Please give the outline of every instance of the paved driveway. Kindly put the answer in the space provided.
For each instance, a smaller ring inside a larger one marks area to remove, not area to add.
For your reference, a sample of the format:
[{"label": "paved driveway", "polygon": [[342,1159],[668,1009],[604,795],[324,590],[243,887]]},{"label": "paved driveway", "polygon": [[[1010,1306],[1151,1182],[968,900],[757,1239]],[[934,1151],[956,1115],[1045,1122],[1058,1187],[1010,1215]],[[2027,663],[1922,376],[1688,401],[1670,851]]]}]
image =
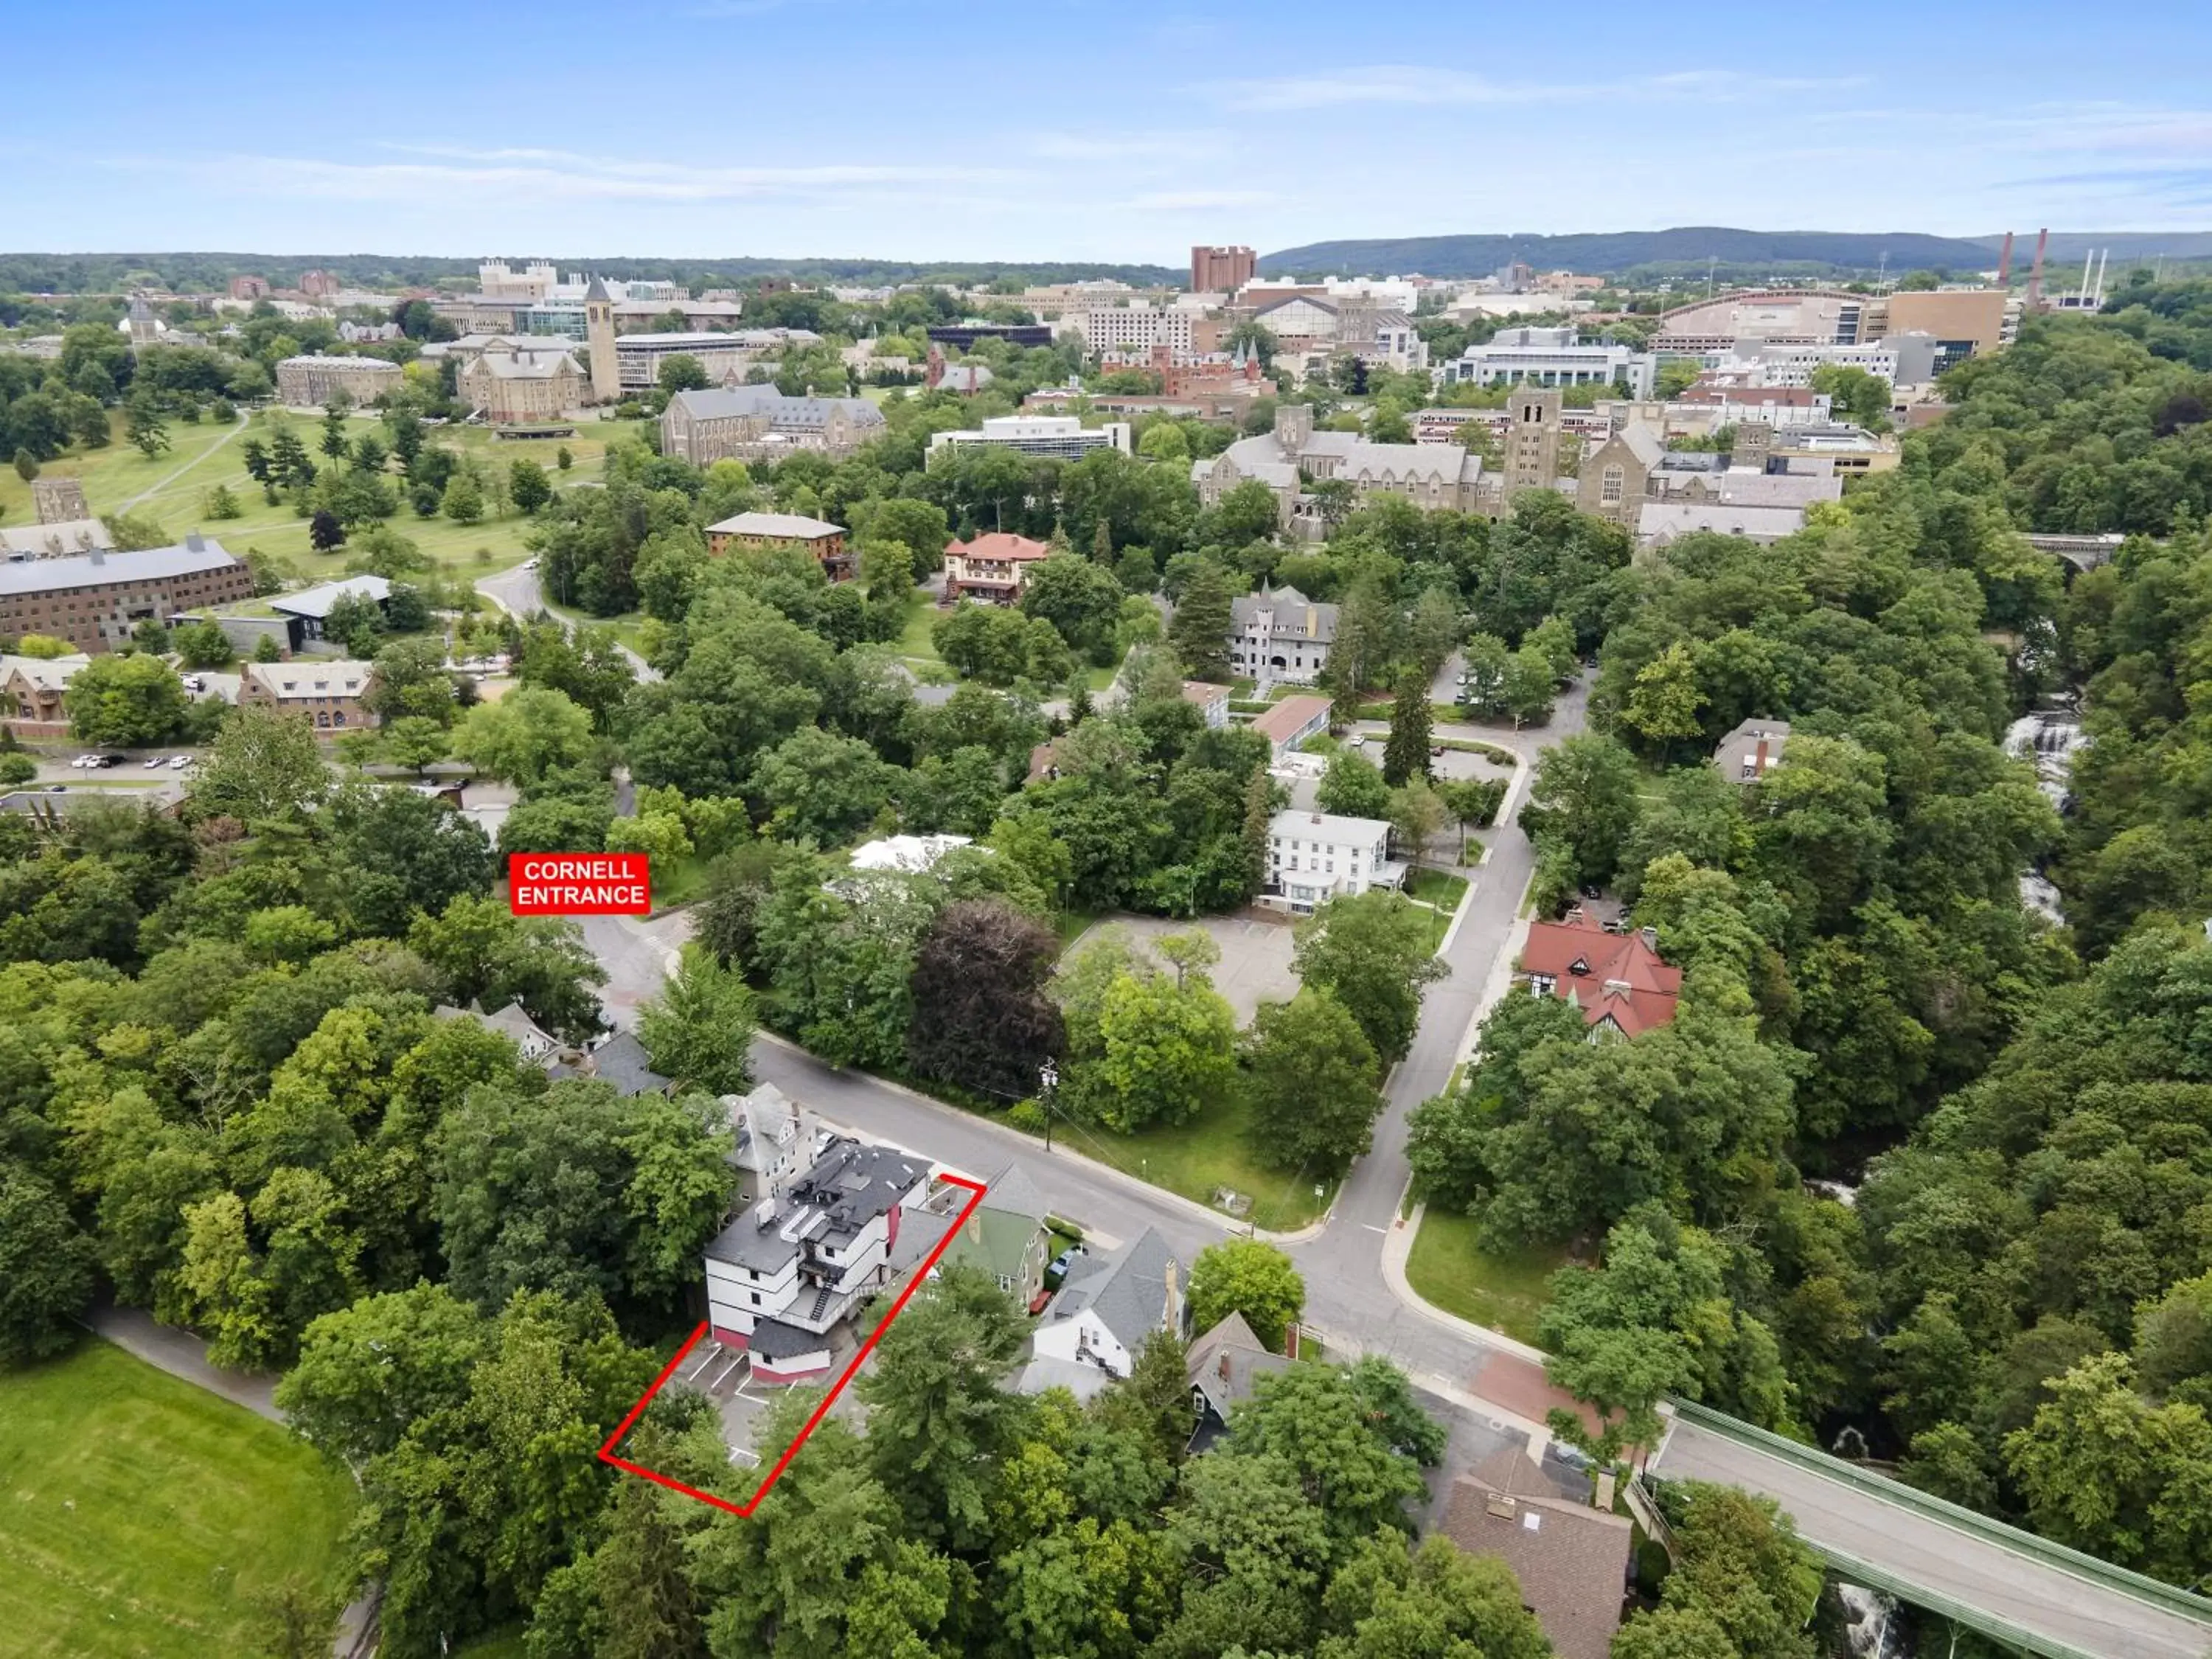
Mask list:
[{"label": "paved driveway", "polygon": [[[1294,948],[1293,930],[1289,922],[1249,914],[1174,921],[1153,917],[1119,916],[1096,925],[1079,938],[1073,948],[1079,949],[1109,927],[1121,928],[1146,946],[1164,935],[1199,931],[1206,933],[1221,950],[1221,960],[1209,969],[1216,987],[1234,1010],[1240,1025],[1249,1025],[1262,1000],[1286,1000],[1296,995],[1300,983],[1291,965]],[[1156,955],[1152,959],[1164,970],[1172,971],[1170,965]]]}]

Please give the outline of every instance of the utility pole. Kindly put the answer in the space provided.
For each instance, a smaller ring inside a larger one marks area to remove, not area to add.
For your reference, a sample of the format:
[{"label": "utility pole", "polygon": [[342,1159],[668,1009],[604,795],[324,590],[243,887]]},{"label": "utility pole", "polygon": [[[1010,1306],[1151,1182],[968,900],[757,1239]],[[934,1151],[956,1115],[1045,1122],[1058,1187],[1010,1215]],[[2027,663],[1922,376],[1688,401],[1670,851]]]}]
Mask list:
[{"label": "utility pole", "polygon": [[1041,1101],[1044,1112],[1046,1125],[1044,1150],[1049,1152],[1052,1146],[1052,1118],[1055,1092],[1059,1076],[1056,1066],[1048,1058],[1040,1068]]}]

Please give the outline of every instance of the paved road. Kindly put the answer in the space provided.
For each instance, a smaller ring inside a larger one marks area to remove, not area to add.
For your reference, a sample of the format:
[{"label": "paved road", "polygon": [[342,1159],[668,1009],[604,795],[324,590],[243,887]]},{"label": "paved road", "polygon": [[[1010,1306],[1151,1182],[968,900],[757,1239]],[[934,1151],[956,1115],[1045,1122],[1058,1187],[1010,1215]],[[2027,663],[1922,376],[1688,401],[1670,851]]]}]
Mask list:
[{"label": "paved road", "polygon": [[[1472,1030],[1506,966],[1517,912],[1534,866],[1534,848],[1511,817],[1527,788],[1524,782],[1499,826],[1480,833],[1486,851],[1467,907],[1443,955],[1448,976],[1428,988],[1412,1050],[1388,1080],[1385,1112],[1376,1126],[1373,1150],[1352,1169],[1320,1236],[1290,1248],[1308,1284],[1309,1317],[1325,1328],[1356,1334],[1368,1349],[1389,1354],[1408,1368],[1465,1380],[1486,1360],[1464,1331],[1445,1326],[1401,1299],[1382,1271],[1383,1243],[1395,1227],[1411,1171],[1406,1156],[1407,1120],[1413,1108],[1442,1091],[1468,1044]],[[1515,748],[1526,755],[1584,728],[1586,694],[1580,684],[1561,697],[1551,725],[1540,732],[1517,732]]]},{"label": "paved road", "polygon": [[1815,1547],[1883,1568],[1962,1605],[1980,1607],[2032,1634],[2110,1659],[2200,1659],[2212,1650],[2212,1626],[2167,1610],[1912,1509],[1892,1507],[1859,1488],[1679,1418],[1651,1467],[1664,1475],[1723,1482],[1773,1498],[1790,1512],[1803,1536]]},{"label": "paved road", "polygon": [[[476,590],[492,600],[495,605],[519,617],[530,617],[545,606],[536,569],[520,566],[476,582]],[[617,647],[641,681],[656,681],[661,678],[638,653],[617,641]]]}]

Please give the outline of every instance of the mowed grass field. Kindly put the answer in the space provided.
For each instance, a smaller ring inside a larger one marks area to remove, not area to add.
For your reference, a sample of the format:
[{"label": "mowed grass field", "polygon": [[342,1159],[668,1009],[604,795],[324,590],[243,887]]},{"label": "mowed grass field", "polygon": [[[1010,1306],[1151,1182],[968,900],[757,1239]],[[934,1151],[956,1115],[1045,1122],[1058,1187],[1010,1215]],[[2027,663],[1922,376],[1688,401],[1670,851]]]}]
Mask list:
[{"label": "mowed grass field", "polygon": [[1273,1168],[1259,1157],[1249,1104],[1238,1095],[1212,1108],[1188,1124],[1151,1127],[1129,1135],[1058,1121],[1054,1134],[1077,1151],[1214,1209],[1219,1190],[1231,1189],[1250,1200],[1249,1206],[1238,1218],[1271,1231],[1292,1231],[1310,1224],[1328,1208],[1336,1182]]},{"label": "mowed grass field", "polygon": [[337,1610],[340,1538],[356,1504],[352,1482],[279,1426],[154,1368],[103,1341],[89,1339],[68,1357],[27,1371],[0,1376],[0,1651],[25,1659],[141,1659],[258,1653],[274,1624],[269,1600],[289,1583]]},{"label": "mowed grass field", "polygon": [[1544,1249],[1499,1255],[1482,1249],[1474,1219],[1432,1205],[1425,1209],[1407,1264],[1407,1280],[1415,1292],[1437,1307],[1525,1342],[1535,1343],[1537,1323],[1547,1304],[1549,1278],[1567,1262],[1565,1251]]},{"label": "mowed grass field", "polygon": [[[276,422],[290,423],[319,467],[328,463],[319,450],[323,422],[319,416],[259,410],[243,425],[169,422],[170,450],[149,459],[125,440],[119,414],[112,422],[113,441],[105,449],[73,449],[42,467],[42,477],[79,478],[95,515],[129,511],[155,518],[173,540],[195,529],[218,539],[235,555],[253,548],[290,559],[304,574],[321,579],[341,573],[346,550],[318,555],[309,544],[307,523],[287,502],[271,507],[244,469],[242,444],[249,434],[268,438]],[[404,503],[388,524],[442,566],[460,573],[486,574],[511,566],[528,556],[522,538],[530,521],[516,513],[464,526],[441,517],[420,519]],[[477,455],[488,466],[503,469],[515,459],[528,457],[543,465],[557,486],[600,477],[606,434],[617,435],[632,428],[584,421],[574,438],[563,441],[499,441],[483,428],[457,426],[430,429],[428,441]],[[9,467],[0,466],[0,525],[21,525],[33,520],[30,486]],[[235,520],[210,520],[204,510],[206,495],[219,483],[228,487],[243,511]],[[380,421],[356,416],[346,422],[349,439],[381,428]],[[557,452],[566,444],[573,466],[565,475],[556,469]]]}]

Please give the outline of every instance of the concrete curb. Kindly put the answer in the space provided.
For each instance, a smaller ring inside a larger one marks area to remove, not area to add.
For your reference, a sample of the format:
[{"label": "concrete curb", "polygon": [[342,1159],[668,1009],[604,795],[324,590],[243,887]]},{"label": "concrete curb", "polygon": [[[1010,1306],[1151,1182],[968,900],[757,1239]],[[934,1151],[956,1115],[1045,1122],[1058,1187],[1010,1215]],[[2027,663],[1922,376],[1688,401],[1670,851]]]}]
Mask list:
[{"label": "concrete curb", "polygon": [[1411,1285],[1406,1267],[1426,1207],[1425,1204],[1417,1205],[1411,1215],[1395,1223],[1384,1238],[1380,1255],[1384,1279],[1402,1304],[1437,1325],[1484,1346],[1539,1364],[1547,1358],[1541,1350],[1446,1311],[1425,1300]]}]

